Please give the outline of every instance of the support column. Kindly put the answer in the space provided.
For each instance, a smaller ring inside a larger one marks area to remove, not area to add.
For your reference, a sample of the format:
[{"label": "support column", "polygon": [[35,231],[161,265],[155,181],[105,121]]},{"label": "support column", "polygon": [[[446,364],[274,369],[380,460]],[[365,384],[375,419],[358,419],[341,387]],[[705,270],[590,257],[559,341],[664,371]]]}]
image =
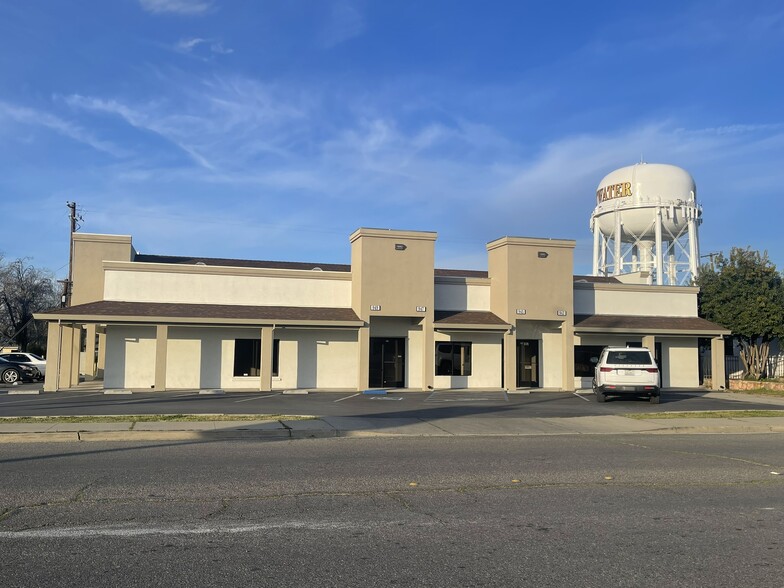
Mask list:
[{"label": "support column", "polygon": [[85,325],[86,333],[85,359],[84,364],[85,380],[94,380],[96,375],[96,363],[95,350],[97,325],[93,323]]},{"label": "support column", "polygon": [[61,324],[54,322],[49,322],[48,327],[46,364],[46,371],[44,383],[44,392],[53,392],[58,390],[60,374],[59,372],[61,356]]},{"label": "support column", "polygon": [[657,209],[655,223],[655,237],[656,259],[656,285],[663,285],[665,284],[663,272],[663,254],[662,231],[662,219],[661,206],[658,206]]},{"label": "support column", "polygon": [[369,350],[370,332],[369,325],[358,328],[357,363],[358,368],[357,373],[357,390],[360,391],[366,390],[369,386]]},{"label": "support column", "polygon": [[74,330],[71,325],[62,325],[61,330],[60,345],[61,351],[59,365],[59,369],[58,390],[69,388],[71,386],[73,358],[73,340]]},{"label": "support column", "polygon": [[272,390],[273,354],[274,342],[274,327],[270,326],[265,326],[261,328],[260,363],[260,379],[259,390],[263,392],[267,392]]},{"label": "support column", "polygon": [[504,388],[508,391],[516,390],[517,386],[517,364],[516,331],[515,327],[511,333],[507,332],[503,336],[504,370]]},{"label": "support column", "polygon": [[711,390],[721,390],[725,389],[726,380],[725,365],[725,359],[724,342],[723,337],[714,337],[711,341]]},{"label": "support column", "polygon": [[154,385],[155,391],[166,391],[167,360],[168,338],[168,325],[157,325],[156,330],[156,344],[155,367],[155,376]]},{"label": "support column", "polygon": [[435,359],[435,345],[434,338],[433,321],[430,316],[426,316],[421,320],[422,328],[422,367],[423,371],[422,376],[422,391],[432,390],[434,385]]},{"label": "support column", "polygon": [[642,347],[647,348],[655,357],[655,336],[642,336]]},{"label": "support column", "polygon": [[600,239],[601,235],[595,219],[592,219],[593,241],[593,274],[591,275],[598,276],[599,274],[600,248]]},{"label": "support column", "polygon": [[562,387],[562,391],[575,392],[574,345],[574,329],[572,325],[565,322],[561,326],[562,336]]},{"label": "support column", "polygon": [[96,370],[96,378],[103,380],[105,372],[106,350],[106,327],[102,327],[102,332],[98,331],[98,352]]},{"label": "support column", "polygon": [[80,368],[81,346],[81,341],[82,329],[81,325],[74,325],[72,328],[72,344],[71,365],[71,369],[69,387],[75,387],[79,385]]}]

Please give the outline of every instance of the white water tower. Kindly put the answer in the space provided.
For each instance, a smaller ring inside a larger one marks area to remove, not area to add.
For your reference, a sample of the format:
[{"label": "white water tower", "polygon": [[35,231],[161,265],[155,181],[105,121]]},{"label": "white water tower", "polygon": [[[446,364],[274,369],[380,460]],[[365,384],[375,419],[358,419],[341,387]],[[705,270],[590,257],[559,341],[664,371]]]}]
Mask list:
[{"label": "white water tower", "polygon": [[590,221],[594,239],[593,248],[593,276],[615,276],[639,272],[652,285],[690,285],[699,272],[698,227],[701,223],[702,208],[697,204],[695,182],[688,172],[673,165],[640,163],[613,171],[602,179],[596,193],[596,205]]}]

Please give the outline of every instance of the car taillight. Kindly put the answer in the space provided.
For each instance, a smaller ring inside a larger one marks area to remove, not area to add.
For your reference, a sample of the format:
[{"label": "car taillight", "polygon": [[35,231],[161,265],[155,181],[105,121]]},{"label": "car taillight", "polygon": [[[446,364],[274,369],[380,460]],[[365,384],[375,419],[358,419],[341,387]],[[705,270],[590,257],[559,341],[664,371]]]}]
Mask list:
[{"label": "car taillight", "polygon": [[647,368],[646,371],[650,373],[658,373],[658,368]]},{"label": "car taillight", "polygon": [[613,370],[613,368],[605,367],[600,367],[600,372],[605,373],[612,372]]}]

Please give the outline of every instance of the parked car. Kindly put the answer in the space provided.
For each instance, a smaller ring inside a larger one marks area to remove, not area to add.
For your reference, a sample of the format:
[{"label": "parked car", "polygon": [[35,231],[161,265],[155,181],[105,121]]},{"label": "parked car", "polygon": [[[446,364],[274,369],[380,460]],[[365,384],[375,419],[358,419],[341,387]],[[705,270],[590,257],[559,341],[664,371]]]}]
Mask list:
[{"label": "parked car", "polygon": [[656,404],[660,403],[660,375],[658,367],[649,349],[640,347],[605,347],[596,361],[593,389],[598,402],[604,402],[607,396],[621,396],[625,395],[642,396],[648,396],[651,403]]},{"label": "parked car", "polygon": [[0,358],[13,362],[29,364],[35,367],[43,378],[45,376],[46,368],[46,360],[36,354],[24,352],[13,352],[9,353],[0,354]]},{"label": "parked car", "polygon": [[0,357],[0,381],[4,384],[14,384],[21,381],[34,381],[40,378],[40,372],[33,366],[25,363],[13,362]]}]

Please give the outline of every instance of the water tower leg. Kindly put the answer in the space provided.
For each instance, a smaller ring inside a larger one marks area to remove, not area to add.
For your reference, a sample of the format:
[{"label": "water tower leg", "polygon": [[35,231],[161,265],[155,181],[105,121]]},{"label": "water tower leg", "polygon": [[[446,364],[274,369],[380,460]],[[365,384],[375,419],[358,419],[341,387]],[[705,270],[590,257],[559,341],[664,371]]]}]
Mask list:
[{"label": "water tower leg", "polygon": [[663,266],[662,228],[662,220],[661,207],[658,207],[656,213],[655,236],[656,258],[656,279],[655,283],[658,285],[664,285]]},{"label": "water tower leg", "polygon": [[689,249],[690,253],[689,266],[692,281],[696,279],[699,274],[700,264],[700,260],[699,245],[697,227],[697,220],[693,213],[688,222],[688,227]]},{"label": "water tower leg", "polygon": [[600,253],[599,249],[600,243],[600,232],[597,226],[594,225],[593,244],[593,271],[592,275],[597,276],[599,275],[599,257]]},{"label": "water tower leg", "polygon": [[616,210],[615,215],[614,247],[614,268],[613,275],[617,276],[622,273],[621,248],[622,244],[621,229],[621,220],[620,215]]}]

